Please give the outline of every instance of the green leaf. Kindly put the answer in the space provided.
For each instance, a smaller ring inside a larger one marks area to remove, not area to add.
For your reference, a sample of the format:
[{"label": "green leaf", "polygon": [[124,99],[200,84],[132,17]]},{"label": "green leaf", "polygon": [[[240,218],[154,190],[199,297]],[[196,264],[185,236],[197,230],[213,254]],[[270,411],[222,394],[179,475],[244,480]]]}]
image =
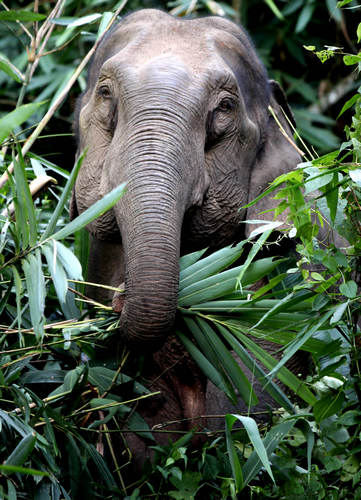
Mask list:
[{"label": "green leaf", "polygon": [[344,400],[344,393],[343,389],[334,394],[328,394],[323,397],[319,400],[316,403],[313,407],[313,411],[316,422],[319,422],[337,413],[342,407]]},{"label": "green leaf", "polygon": [[341,284],[339,289],[342,294],[347,297],[351,299],[356,298],[357,294],[357,290],[358,288],[356,283],[352,280],[346,282]]},{"label": "green leaf", "polygon": [[155,442],[155,439],[150,430],[148,425],[144,419],[137,412],[133,412],[127,420],[127,424],[130,430],[131,430],[140,436],[147,439],[152,441]]},{"label": "green leaf", "polygon": [[45,298],[45,282],[42,267],[40,250],[36,249],[34,253],[29,255],[22,261],[22,265],[25,275],[26,282],[29,300],[30,314],[35,335],[38,341],[42,340],[44,333],[44,326],[45,320],[44,316]]},{"label": "green leaf", "polygon": [[68,287],[67,277],[63,266],[60,261],[57,257],[56,246],[56,242],[54,239],[52,245],[50,242],[44,244],[41,249],[46,258],[48,266],[58,298],[61,304],[65,304]]},{"label": "green leaf", "polygon": [[231,433],[234,421],[234,417],[231,415],[225,415],[225,429],[227,449],[229,460],[231,465],[233,478],[235,482],[236,494],[243,489],[244,485],[242,471],[239,460],[237,454],[236,448],[233,441]]},{"label": "green leaf", "polygon": [[[292,391],[309,404],[312,405],[316,402],[316,398],[301,380],[284,366],[280,366],[279,370],[277,369],[276,375],[282,383],[289,387]],[[249,351],[253,353],[256,357],[265,367],[273,372],[278,363],[271,355],[247,336],[243,334],[235,328],[230,327],[231,331],[236,337]],[[270,374],[267,375],[271,378]]]},{"label": "green leaf", "polygon": [[354,0],[342,0],[337,2],[337,7],[340,8],[341,8],[346,5],[352,2]]},{"label": "green leaf", "polygon": [[97,37],[98,40],[102,35],[107,27],[109,23],[112,18],[113,14],[112,12],[104,12],[102,15],[98,30]]},{"label": "green leaf", "polygon": [[332,314],[332,311],[328,311],[319,318],[308,324],[299,332],[296,339],[292,342],[285,348],[283,357],[274,368],[270,372],[269,376],[276,374],[278,369],[284,365],[302,346],[305,342],[321,328],[328,320]]},{"label": "green leaf", "polygon": [[4,71],[4,72],[14,80],[19,83],[23,82],[24,81],[24,77],[23,75],[4,55],[0,54],[0,70]]},{"label": "green leaf", "polygon": [[247,241],[246,239],[235,246],[228,246],[219,250],[204,258],[199,261],[198,255],[190,254],[195,256],[188,259],[196,258],[194,263],[186,267],[181,269],[179,287],[181,291],[188,286],[201,280],[214,275],[227,268],[240,257],[243,251],[243,248]]},{"label": "green leaf", "polygon": [[268,457],[265,447],[258,430],[257,424],[254,419],[246,416],[234,415],[227,415],[226,418],[227,425],[233,426],[233,425],[236,420],[240,421],[245,428],[249,438],[254,448],[255,453],[257,454],[263,466],[271,478],[274,483],[275,482]]},{"label": "green leaf", "polygon": [[[243,265],[214,275],[191,284],[179,290],[178,303],[179,306],[190,306],[215,299],[229,294],[238,289],[241,283],[242,288],[255,283],[260,279],[270,273],[284,259],[280,259],[275,261],[271,258],[261,259],[250,264],[252,254]],[[255,248],[254,254],[257,252]],[[202,259],[199,263],[202,263]]]},{"label": "green leaf", "polygon": [[335,309],[330,320],[330,323],[331,325],[338,324],[345,312],[349,304],[349,301],[346,301],[346,302],[339,304]]},{"label": "green leaf", "polygon": [[[207,358],[216,373],[211,379],[227,396],[235,406],[237,403],[237,398],[236,394],[223,365],[220,362],[218,354],[214,352],[212,345],[209,341],[209,337],[204,334],[199,325],[195,320],[189,317],[185,317],[184,320],[187,326],[201,349],[202,355]],[[215,382],[221,377],[222,383],[220,384]],[[205,366],[208,373],[209,371],[209,366]]]},{"label": "green leaf", "polygon": [[125,193],[126,183],[122,183],[104,196],[72,221],[53,235],[52,236],[53,239],[58,240],[63,239],[81,229],[91,222],[91,221],[107,212],[121,197]]},{"label": "green leaf", "polygon": [[56,254],[70,279],[79,280],[83,280],[81,266],[77,258],[70,249],[69,249],[59,241],[53,240],[55,244],[55,250]]},{"label": "green leaf", "polygon": [[288,411],[294,414],[295,410],[294,407],[290,401],[277,384],[267,378],[267,374],[259,366],[254,359],[249,353],[234,337],[226,328],[221,325],[217,324],[217,328],[228,342],[233,350],[244,364],[257,379],[261,384],[264,390],[266,390],[274,400],[277,403]]},{"label": "green leaf", "polygon": [[80,155],[75,164],[63,190],[60,198],[55,209],[48,223],[47,227],[42,236],[40,241],[43,241],[51,236],[54,231],[59,218],[64,209],[66,203],[73,187],[80,168],[86,154],[86,151]]},{"label": "green leaf", "polygon": [[207,339],[209,344],[218,358],[221,365],[234,385],[237,389],[240,396],[248,407],[254,405],[258,402],[258,399],[254,392],[250,383],[240,367],[220,338],[217,334],[206,321],[197,317],[196,322]]},{"label": "green leaf", "polygon": [[176,333],[186,348],[188,352],[209,380],[217,387],[226,394],[228,398],[232,401],[232,396],[229,392],[227,387],[224,383],[222,376],[212,364],[208,360],[196,346],[193,342],[186,337],[183,333],[178,330],[177,329]]},{"label": "green leaf", "polygon": [[45,15],[32,12],[28,11],[20,11],[11,10],[7,11],[0,11],[0,21],[13,22],[18,21],[25,22],[29,22],[40,21],[46,18]]},{"label": "green leaf", "polygon": [[102,17],[102,14],[98,13],[93,13],[95,14],[89,14],[89,15],[78,18],[74,18],[68,25],[67,23],[67,29],[85,25],[86,24],[90,24]]},{"label": "green leaf", "polygon": [[[290,419],[272,427],[272,428],[266,435],[263,440],[263,445],[267,453],[267,456],[270,456],[295,424],[297,420],[295,419]],[[244,480],[245,484],[249,484],[252,480],[259,472],[263,466],[259,456],[254,450],[253,452],[246,462],[243,467],[243,472]]]},{"label": "green leaf", "polygon": [[303,31],[306,27],[311,19],[316,5],[313,3],[307,2],[302,9],[297,21],[295,29],[295,33],[299,33]]},{"label": "green leaf", "polygon": [[21,474],[40,476],[49,476],[51,475],[47,472],[42,471],[30,468],[27,468],[19,466],[12,465],[8,465],[2,464],[4,465],[0,465],[0,471],[4,474],[13,474],[11,473]]},{"label": "green leaf", "polygon": [[[351,108],[354,104],[360,100],[361,100],[361,98],[360,94],[356,94],[348,100],[343,106],[340,112],[337,117],[337,119],[347,110]],[[361,25],[361,24],[359,25],[360,27]]]},{"label": "green leaf", "polygon": [[36,435],[34,431],[26,436],[22,438],[22,439],[10,455],[5,461],[4,465],[21,466],[28,458],[33,450],[36,442]]},{"label": "green leaf", "polygon": [[356,55],[345,55],[343,58],[344,64],[348,66],[351,65],[357,64],[361,62],[361,53],[360,53]]},{"label": "green leaf", "polygon": [[0,118],[0,144],[8,137],[9,137],[13,130],[24,122],[29,119],[32,114],[40,107],[44,104],[44,101],[40,102],[22,105],[11,112]]},{"label": "green leaf", "polygon": [[358,43],[360,43],[361,39],[361,23],[359,23],[357,29],[357,35]]},{"label": "green leaf", "polygon": [[265,2],[269,7],[277,18],[282,21],[284,20],[284,17],[273,0],[265,0]]},{"label": "green leaf", "polygon": [[206,251],[208,249],[203,249],[189,254],[183,255],[185,256],[180,257],[179,261],[180,267],[180,272],[184,271],[185,269],[198,261],[203,255]]}]

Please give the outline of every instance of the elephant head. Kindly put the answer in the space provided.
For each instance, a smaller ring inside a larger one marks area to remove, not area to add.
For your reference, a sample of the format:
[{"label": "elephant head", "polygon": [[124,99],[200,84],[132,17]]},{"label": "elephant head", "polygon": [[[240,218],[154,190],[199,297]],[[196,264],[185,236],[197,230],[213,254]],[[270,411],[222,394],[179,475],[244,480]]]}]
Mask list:
[{"label": "elephant head", "polygon": [[[293,168],[298,163],[298,154],[282,134],[269,111],[270,104],[286,130],[290,130],[280,108],[292,119],[282,91],[275,82],[270,82],[252,44],[242,29],[228,20],[216,17],[188,20],[177,19],[157,10],[143,10],[127,16],[105,38],[98,48],[90,68],[87,88],[78,103],[76,125],[79,153],[86,148],[87,154],[77,179],[72,204],[72,211],[82,212],[114,187],[126,180],[127,192],[112,210],[89,225],[92,237],[93,255],[90,269],[99,281],[117,284],[124,279],[125,293],[119,328],[126,339],[154,345],[166,337],[174,321],[178,293],[179,257],[181,252],[207,247],[212,248],[231,243],[245,236],[244,218],[255,218],[255,207],[247,212],[238,210],[263,190],[278,175]],[[271,208],[269,200],[262,209]]]}]

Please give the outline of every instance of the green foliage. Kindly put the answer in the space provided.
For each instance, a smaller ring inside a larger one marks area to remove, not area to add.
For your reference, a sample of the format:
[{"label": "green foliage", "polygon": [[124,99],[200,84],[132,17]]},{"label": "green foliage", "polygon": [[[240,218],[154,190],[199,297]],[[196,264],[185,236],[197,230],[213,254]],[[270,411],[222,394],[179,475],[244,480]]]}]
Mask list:
[{"label": "green foliage", "polygon": [[[360,315],[361,191],[361,94],[348,95],[358,82],[341,91],[347,102],[337,108],[338,118],[350,116],[351,124],[345,127],[346,141],[339,147],[328,108],[325,115],[312,106],[317,96],[316,76],[303,74],[313,52],[332,71],[335,67],[342,73],[361,69],[360,54],[355,50],[327,46],[329,33],[320,33],[320,21],[330,17],[341,33],[350,23],[347,11],[337,10],[336,1],[316,2],[259,0],[228,4],[206,0],[169,3],[175,14],[208,12],[240,18],[253,34],[264,61],[285,86],[290,101],[302,101],[302,108],[295,109],[301,135],[323,152],[336,149],[318,158],[312,150],[297,169],[275,180],[269,188],[280,202],[275,215],[288,211],[288,228],[283,238],[297,238],[298,258],[271,258],[258,255],[269,246],[271,231],[280,227],[277,222],[263,223],[248,240],[209,255],[203,251],[181,257],[178,336],[208,378],[234,402],[239,393],[250,408],[247,415],[226,415],[224,433],[212,434],[199,451],[192,447],[193,432],[164,447],[155,444],[154,433],[135,410],[139,401],[157,396],[146,388],[137,370],[130,371],[125,350],[112,359],[103,360],[104,347],[117,329],[118,319],[106,306],[90,303],[85,311],[81,286],[87,243],[82,228],[114,204],[126,188],[121,186],[72,222],[67,222],[66,206],[82,157],[70,174],[47,157],[29,151],[51,117],[71,123],[69,109],[58,111],[65,95],[73,99],[86,86],[82,69],[91,54],[91,45],[99,39],[122,9],[122,2],[102,1],[100,14],[97,0],[84,2],[57,3],[50,19],[47,3],[36,13],[22,2],[0,12],[0,53],[0,83],[0,95],[5,105],[0,121],[1,162],[0,269],[0,494],[1,498],[116,498],[235,499],[244,494],[256,498],[311,498],[340,499],[361,498],[360,429],[360,331],[357,321]],[[279,406],[269,427],[256,426],[251,407],[257,400],[249,381],[230,353],[232,349]],[[137,482],[130,485],[123,467],[133,460],[125,443],[129,431],[143,437],[156,453]],[[312,356],[316,368],[306,378],[292,372],[285,364],[301,349]],[[267,340],[279,353],[275,357],[256,342]],[[338,7],[360,7],[356,0],[337,2]],[[142,6],[135,0],[131,0],[122,13]],[[253,284],[267,275],[268,283],[255,290]],[[40,197],[35,185],[49,188]],[[286,54],[289,64],[276,67]],[[354,30],[360,43],[361,23]]]}]

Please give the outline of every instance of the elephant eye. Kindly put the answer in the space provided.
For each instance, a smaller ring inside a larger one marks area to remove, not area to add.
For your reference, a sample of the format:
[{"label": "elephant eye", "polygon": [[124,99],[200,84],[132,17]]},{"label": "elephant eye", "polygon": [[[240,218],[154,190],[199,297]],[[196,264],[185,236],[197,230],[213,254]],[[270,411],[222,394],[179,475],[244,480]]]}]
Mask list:
[{"label": "elephant eye", "polygon": [[103,85],[98,88],[97,94],[102,97],[106,99],[109,98],[113,97],[112,96],[111,92],[108,86]]},{"label": "elephant eye", "polygon": [[235,108],[236,104],[234,100],[228,97],[221,100],[216,109],[219,111],[224,112],[229,112],[233,110]]}]

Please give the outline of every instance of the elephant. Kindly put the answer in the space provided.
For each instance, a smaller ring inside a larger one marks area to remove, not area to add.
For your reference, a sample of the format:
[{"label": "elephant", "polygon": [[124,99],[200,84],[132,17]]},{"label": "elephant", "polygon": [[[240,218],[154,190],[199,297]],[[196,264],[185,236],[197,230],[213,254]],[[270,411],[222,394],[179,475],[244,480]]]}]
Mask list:
[{"label": "elephant", "polygon": [[243,29],[227,19],[213,16],[195,19],[179,19],[158,10],[144,9],[124,17],[100,43],[90,66],[86,89],[77,102],[75,124],[79,154],[86,149],[87,153],[79,172],[71,201],[71,216],[81,213],[122,182],[127,182],[126,193],[112,209],[88,225],[91,241],[87,281],[116,286],[124,282],[125,294],[112,297],[103,289],[92,288],[92,296],[99,301],[113,300],[113,309],[119,313],[119,342],[128,345],[131,350],[145,352],[148,360],[145,375],[162,394],[152,402],[142,404],[141,413],[151,426],[166,420],[188,419],[194,425],[198,416],[212,410],[212,402],[217,400],[218,410],[223,404],[172,333],[176,311],[179,280],[179,257],[186,253],[207,247],[210,251],[241,240],[249,235],[252,226],[241,223],[246,219],[271,219],[270,209],[276,202],[269,197],[247,209],[239,210],[262,192],[275,177],[295,167],[301,157],[293,146],[290,123],[295,124],[284,94],[278,83],[269,79],[251,41]]}]

